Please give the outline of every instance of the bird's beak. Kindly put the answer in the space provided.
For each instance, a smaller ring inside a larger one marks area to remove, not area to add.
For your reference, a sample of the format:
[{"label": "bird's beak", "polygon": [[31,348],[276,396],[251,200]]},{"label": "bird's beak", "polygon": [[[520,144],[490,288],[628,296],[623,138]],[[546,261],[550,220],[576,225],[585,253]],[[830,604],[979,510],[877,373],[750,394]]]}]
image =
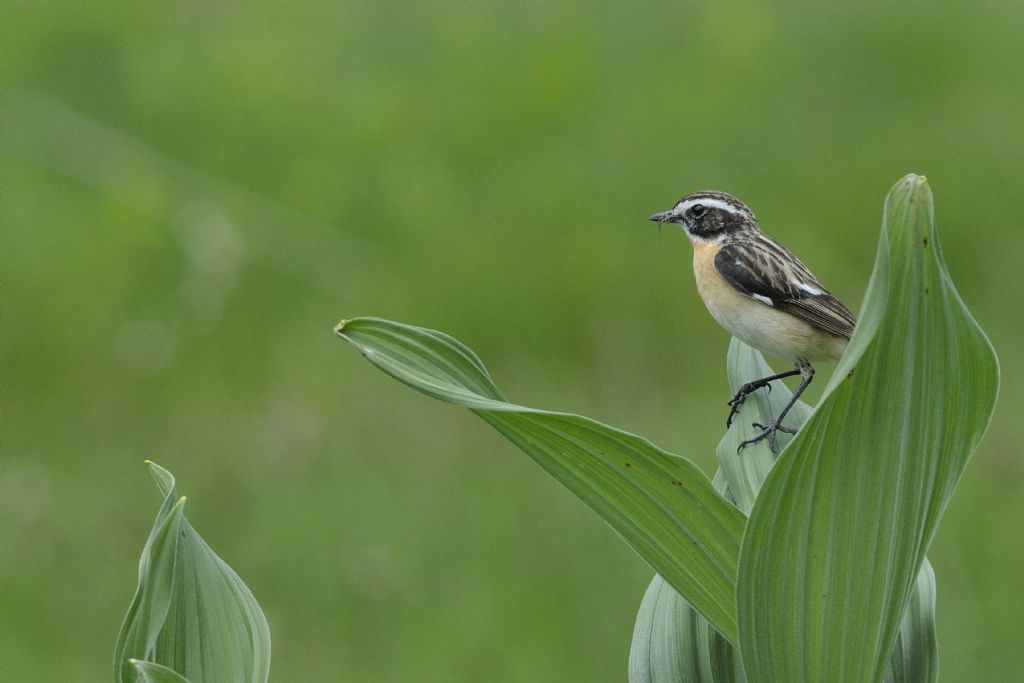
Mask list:
[{"label": "bird's beak", "polygon": [[649,220],[662,224],[666,223],[671,221],[672,217],[672,211],[662,211],[664,212],[653,213],[649,218]]}]

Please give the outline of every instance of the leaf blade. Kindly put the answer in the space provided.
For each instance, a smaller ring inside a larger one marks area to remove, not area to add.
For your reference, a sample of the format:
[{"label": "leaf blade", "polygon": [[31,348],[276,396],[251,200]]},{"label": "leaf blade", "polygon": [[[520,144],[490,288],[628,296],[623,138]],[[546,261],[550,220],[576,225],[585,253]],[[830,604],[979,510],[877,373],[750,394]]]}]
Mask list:
[{"label": "leaf blade", "polygon": [[878,260],[861,319],[868,323],[857,330],[821,404],[770,473],[752,511],[742,549],[738,598],[743,658],[752,680],[775,681],[821,680],[844,681],[879,680],[883,676],[926,551],[944,509],[991,416],[998,385],[998,362],[988,341],[956,293],[938,248],[930,190],[922,177],[909,176],[896,185],[887,200]]},{"label": "leaf blade", "polygon": [[369,361],[399,381],[436,398],[470,408],[519,447],[597,512],[641,555],[728,638],[736,643],[735,598],[735,564],[744,523],[742,513],[718,494],[703,473],[689,461],[659,449],[645,439],[577,415],[526,408],[505,401],[477,357],[468,348],[443,333],[375,318],[359,318],[339,323],[335,333],[358,348]]}]

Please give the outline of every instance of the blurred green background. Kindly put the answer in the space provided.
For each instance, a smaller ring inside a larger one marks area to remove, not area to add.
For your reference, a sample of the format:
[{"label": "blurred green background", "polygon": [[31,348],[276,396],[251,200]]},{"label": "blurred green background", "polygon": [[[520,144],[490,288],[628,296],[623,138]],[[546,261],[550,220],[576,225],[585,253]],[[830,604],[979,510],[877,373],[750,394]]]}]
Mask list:
[{"label": "blurred green background", "polygon": [[646,436],[711,471],[726,412],[725,334],[705,312],[692,284],[689,243],[676,231],[659,231],[645,219],[694,189],[723,188],[747,201],[767,231],[791,247],[856,311],[872,267],[884,194],[906,172],[926,173],[932,185],[945,253],[961,294],[1002,355],[1004,385],[996,420],[963,481],[929,554],[937,572],[942,680],[1016,681],[1024,670],[1021,609],[1024,569],[1021,363],[1024,163],[1024,5],[872,3],[857,7],[713,3],[528,3],[7,4],[3,22],[3,463],[0,480],[3,533],[3,681],[109,681],[114,638],[135,586],[138,557],[161,499],[141,462],[148,457],[176,473],[192,523],[249,584],[268,616],[273,636],[272,681],[622,681],[635,611],[652,572],[590,511],[472,414],[415,394],[374,370],[330,332],[339,317],[377,315],[448,331],[477,350],[506,394],[520,403],[579,412]]}]

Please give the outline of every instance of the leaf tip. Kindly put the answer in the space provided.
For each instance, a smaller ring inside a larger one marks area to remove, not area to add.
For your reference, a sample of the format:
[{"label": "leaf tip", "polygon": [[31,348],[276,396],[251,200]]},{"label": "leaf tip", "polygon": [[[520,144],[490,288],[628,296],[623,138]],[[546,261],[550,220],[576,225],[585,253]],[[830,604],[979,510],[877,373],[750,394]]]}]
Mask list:
[{"label": "leaf tip", "polygon": [[[901,178],[893,187],[886,199],[884,213],[886,225],[893,226],[900,226],[908,224],[907,212],[925,211],[929,217],[932,211],[933,201],[932,191],[925,176],[911,173]],[[930,220],[917,222],[924,226],[934,223]],[[933,224],[930,229],[934,231]]]},{"label": "leaf tip", "polygon": [[927,183],[927,179],[926,176],[913,173],[908,173],[899,181],[898,185],[905,188],[913,188]]},{"label": "leaf tip", "polygon": [[922,199],[930,199],[931,195],[930,187],[926,176],[910,173],[903,177],[897,184],[894,190],[899,190],[909,195],[911,203],[912,202]]},{"label": "leaf tip", "polygon": [[333,329],[334,333],[338,336],[343,336],[344,328],[350,321],[346,319],[341,319],[336,325]]}]

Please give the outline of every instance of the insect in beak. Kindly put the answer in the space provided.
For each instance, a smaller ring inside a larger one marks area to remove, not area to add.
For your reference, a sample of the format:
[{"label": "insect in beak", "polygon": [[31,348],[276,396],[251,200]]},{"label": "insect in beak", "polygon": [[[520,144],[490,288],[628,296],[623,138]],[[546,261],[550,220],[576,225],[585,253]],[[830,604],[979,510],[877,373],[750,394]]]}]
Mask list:
[{"label": "insect in beak", "polygon": [[659,230],[659,240],[662,234],[662,230],[664,225],[672,220],[673,216],[673,211],[664,211],[653,214],[648,219],[657,223]]}]

